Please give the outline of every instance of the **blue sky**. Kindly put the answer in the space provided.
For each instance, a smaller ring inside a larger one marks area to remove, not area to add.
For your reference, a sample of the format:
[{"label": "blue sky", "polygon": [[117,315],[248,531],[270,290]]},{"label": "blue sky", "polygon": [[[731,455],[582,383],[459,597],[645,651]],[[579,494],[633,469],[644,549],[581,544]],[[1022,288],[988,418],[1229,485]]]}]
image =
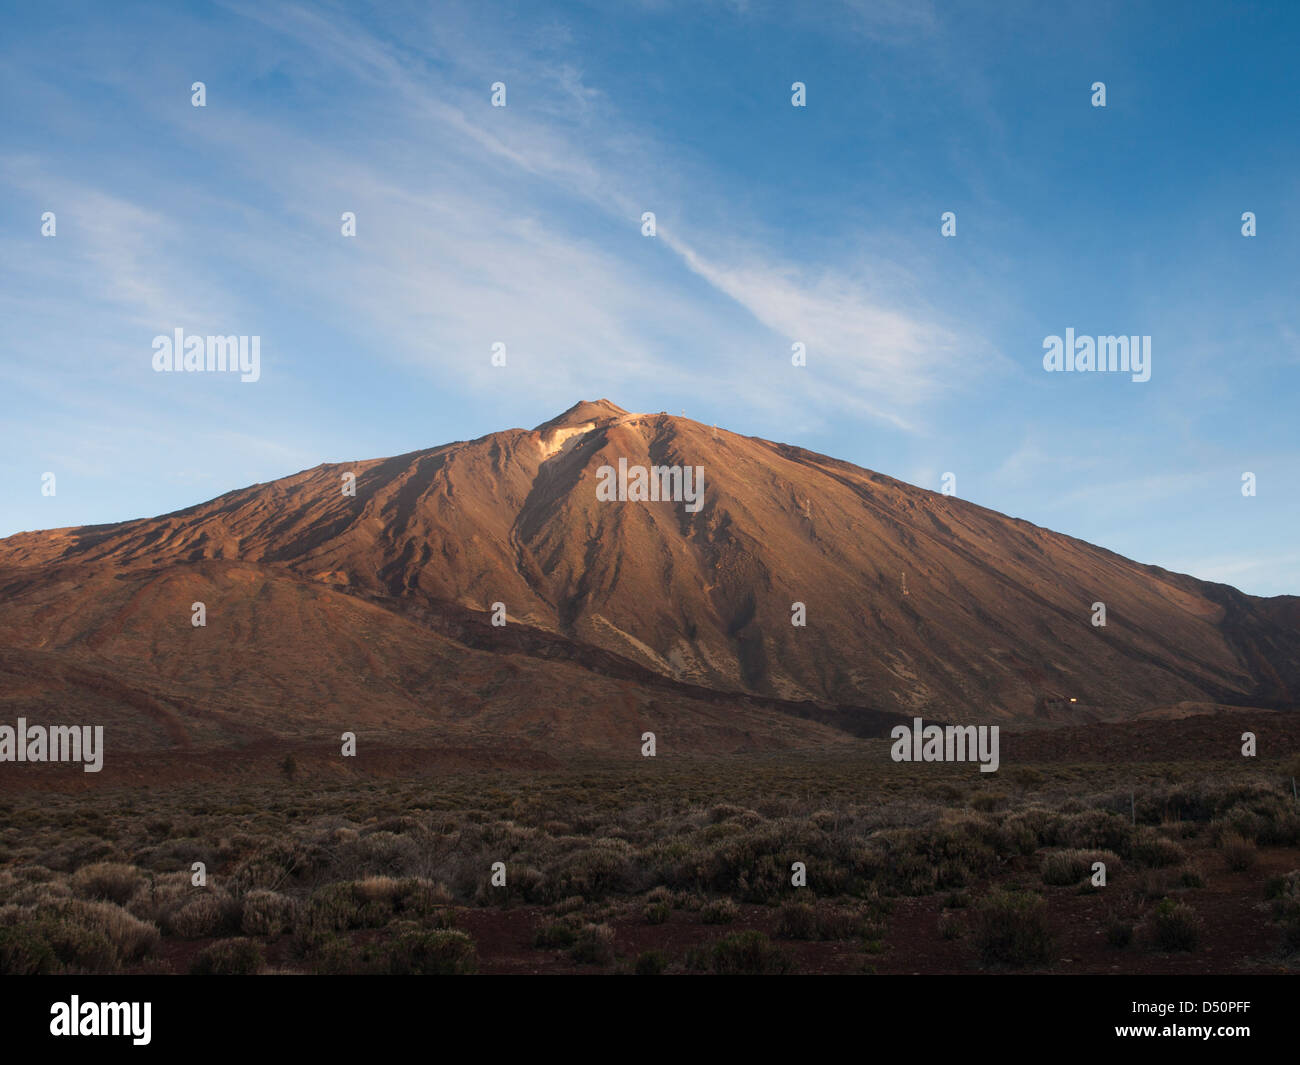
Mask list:
[{"label": "blue sky", "polygon": [[[394,454],[545,420],[579,400],[606,397],[630,410],[670,410],[741,432],[798,444],[937,490],[952,471],[959,496],[1146,561],[1262,594],[1300,593],[1300,300],[1299,8],[1295,4],[663,3],[6,5],[0,21],[0,533],[152,516],[320,463]],[[152,372],[152,339],[174,331],[261,336],[262,379]],[[1152,379],[1044,372],[1043,339],[1065,332],[1152,336]],[[357,237],[340,235],[341,212],[357,213]],[[658,236],[641,236],[641,212],[656,212]],[[942,212],[957,212],[957,236],[940,236]],[[507,343],[507,367],[489,365],[493,342]],[[1107,107],[1091,107],[1092,82],[1106,82]],[[56,212],[57,237],[41,237],[42,212]],[[807,84],[807,107],[791,107],[792,82]],[[792,342],[807,345],[808,366],[790,366]],[[207,107],[191,107],[192,82],[206,83]],[[491,107],[491,84],[506,83],[507,107]],[[1241,236],[1242,212],[1256,213],[1258,235]],[[1242,497],[1244,471],[1257,475],[1258,495]],[[57,474],[57,495],[41,495],[43,472]]]}]

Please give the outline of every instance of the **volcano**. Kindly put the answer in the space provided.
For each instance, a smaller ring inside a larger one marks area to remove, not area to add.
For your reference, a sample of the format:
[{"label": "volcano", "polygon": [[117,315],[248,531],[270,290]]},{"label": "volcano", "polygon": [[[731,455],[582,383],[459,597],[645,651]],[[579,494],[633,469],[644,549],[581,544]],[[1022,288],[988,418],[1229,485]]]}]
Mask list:
[{"label": "volcano", "polygon": [[[548,422],[389,458],[324,465],[154,519],[19,534],[0,541],[0,715],[41,722],[79,715],[133,752],[201,751],[326,739],[344,728],[376,744],[564,754],[638,751],[642,731],[656,731],[661,749],[719,753],[853,742],[915,715],[944,722],[1069,723],[1128,720],[1155,708],[1190,701],[1292,709],[1300,691],[1300,597],[1262,598],[1129,560],[1097,546],[795,446],[735,434],[664,413],[630,413],[606,400],[579,403]],[[702,499],[601,497],[601,469],[699,470]],[[1105,603],[1105,626],[1094,624],[1094,603]]]}]

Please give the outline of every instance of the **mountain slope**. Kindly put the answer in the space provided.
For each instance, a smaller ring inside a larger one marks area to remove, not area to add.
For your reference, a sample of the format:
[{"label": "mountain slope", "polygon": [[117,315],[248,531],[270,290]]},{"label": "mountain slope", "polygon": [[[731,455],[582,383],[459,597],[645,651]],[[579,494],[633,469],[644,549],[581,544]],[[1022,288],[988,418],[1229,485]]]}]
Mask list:
[{"label": "mountain slope", "polygon": [[[646,724],[637,699],[705,745],[731,730],[720,748],[827,741],[841,728],[879,731],[894,713],[948,720],[1123,719],[1153,706],[1193,700],[1288,707],[1300,691],[1300,598],[1265,599],[1136,563],[1092,545],[796,447],[741,436],[664,414],[630,414],[602,399],[582,403],[531,431],[515,429],[393,458],[322,466],[155,519],[19,535],[0,541],[0,643],[9,655],[41,655],[185,704],[168,733],[163,712],[123,711],[134,721],[154,720],[151,743],[231,741],[230,713],[278,734],[362,717],[374,729],[442,727],[533,736],[603,750]],[[598,470],[629,465],[704,467],[704,504],[694,513],[681,502],[614,502],[597,499]],[[207,606],[207,628],[189,625],[194,600]],[[509,615],[505,629],[486,623],[498,601]],[[1106,603],[1107,626],[1092,626],[1092,603]],[[807,626],[791,625],[793,603],[804,603]],[[355,474],[355,497],[344,493],[345,474]]]}]

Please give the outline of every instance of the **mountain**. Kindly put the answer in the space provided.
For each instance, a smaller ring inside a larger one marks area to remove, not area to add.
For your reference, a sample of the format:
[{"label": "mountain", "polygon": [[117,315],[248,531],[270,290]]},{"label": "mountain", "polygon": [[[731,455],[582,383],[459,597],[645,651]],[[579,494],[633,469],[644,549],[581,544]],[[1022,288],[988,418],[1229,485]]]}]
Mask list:
[{"label": "mountain", "polygon": [[[554,756],[585,751],[637,753],[643,729],[672,736],[671,748],[710,752],[825,744],[884,731],[900,716],[995,722],[1125,720],[1157,706],[1200,701],[1290,709],[1300,693],[1300,597],[1261,598],[1129,560],[1096,546],[794,446],[731,433],[664,413],[631,413],[601,399],[582,403],[531,430],[513,429],[392,458],[324,465],[159,518],[15,535],[0,542],[0,720],[85,717],[111,722],[135,751],[195,749],[317,738],[347,727],[380,743],[515,747]],[[601,499],[623,466],[703,469],[698,502]],[[194,602],[206,606],[206,626],[190,624]],[[1094,602],[1106,604],[1106,626],[1092,625]],[[506,625],[491,624],[495,603],[504,604]],[[807,624],[791,624],[799,603]]]}]

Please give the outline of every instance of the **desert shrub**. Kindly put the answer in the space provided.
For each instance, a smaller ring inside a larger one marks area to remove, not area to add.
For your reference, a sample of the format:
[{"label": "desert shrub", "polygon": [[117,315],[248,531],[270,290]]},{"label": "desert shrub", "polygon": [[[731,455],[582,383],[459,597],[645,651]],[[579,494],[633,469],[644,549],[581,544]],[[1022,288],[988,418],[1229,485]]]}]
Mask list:
[{"label": "desert shrub", "polygon": [[[1208,822],[1216,819],[1241,820],[1229,826],[1255,838],[1261,814],[1266,821],[1283,809],[1279,804],[1284,797],[1271,787],[1252,781],[1216,779],[1179,784],[1164,789],[1146,790],[1139,794],[1137,801],[1138,819],[1143,822],[1178,821]],[[1127,807],[1128,797],[1127,793],[1114,796],[1115,807]]]},{"label": "desert shrub", "polygon": [[1293,914],[1282,917],[1278,922],[1282,932],[1282,949],[1285,954],[1292,954],[1300,952],[1300,915]]},{"label": "desert shrub", "polygon": [[296,910],[296,903],[292,898],[264,889],[254,889],[242,898],[240,929],[246,935],[277,937],[292,926]]},{"label": "desert shrub", "polygon": [[1140,901],[1156,901],[1168,895],[1175,886],[1177,880],[1168,869],[1147,869],[1139,872],[1132,881],[1131,890],[1134,898]]},{"label": "desert shrub", "polygon": [[437,916],[451,903],[452,897],[445,887],[425,878],[411,877],[396,879],[389,877],[371,877],[354,884],[354,894],[363,903],[377,902],[387,907],[393,914],[408,918],[424,918]]},{"label": "desert shrub", "polygon": [[193,862],[203,862],[209,869],[218,863],[215,849],[196,838],[185,837],[165,841],[156,846],[145,849],[133,856],[137,865],[157,873],[171,873],[191,870]]},{"label": "desert shrub", "polygon": [[1016,842],[1000,825],[988,818],[963,817],[941,823],[924,839],[926,846],[922,852],[939,863],[952,863],[961,867],[963,877],[983,874],[995,868],[999,854],[1005,856],[1017,852]]},{"label": "desert shrub", "polygon": [[1279,811],[1277,818],[1267,824],[1257,837],[1257,842],[1264,845],[1277,846],[1293,846],[1300,845],[1300,811],[1293,804]]},{"label": "desert shrub", "polygon": [[372,826],[371,832],[385,832],[397,835],[418,830],[423,827],[419,819],[409,814],[401,814],[382,819]]},{"label": "desert shrub", "polygon": [[787,954],[771,942],[767,935],[757,930],[749,930],[728,935],[714,942],[708,954],[711,969],[715,973],[725,975],[777,975],[791,972],[792,964]]},{"label": "desert shrub", "polygon": [[[579,895],[565,897],[551,908],[555,914],[560,915],[580,911],[584,909],[587,903],[585,898]],[[648,901],[658,901],[653,892],[648,896]]]},{"label": "desert shrub", "polygon": [[1031,855],[1038,849],[1040,842],[1037,834],[1029,824],[1023,821],[1018,821],[1008,818],[1002,826],[1002,831],[1007,841],[1008,849],[1011,854],[1024,855]]},{"label": "desert shrub", "polygon": [[120,964],[122,953],[109,935],[105,921],[96,922],[85,915],[51,907],[42,909],[6,907],[0,925],[0,951],[6,971],[13,974],[35,972],[62,971],[104,973],[116,971]]},{"label": "desert shrub", "polygon": [[951,912],[944,912],[939,915],[938,926],[939,933],[942,939],[951,940],[960,939],[964,931],[962,918]]},{"label": "desert shrub", "polygon": [[788,902],[781,907],[778,916],[776,935],[781,938],[801,940],[810,940],[818,938],[818,926],[816,910],[811,904],[800,902]]},{"label": "desert shrub", "polygon": [[53,973],[59,971],[60,963],[49,941],[42,933],[41,926],[31,923],[0,927],[0,975],[37,975]]},{"label": "desert shrub", "polygon": [[15,905],[29,907],[39,907],[72,897],[71,886],[62,879],[45,879],[33,881],[8,876],[6,883],[0,889],[0,896],[7,902]]},{"label": "desert shrub", "polygon": [[827,902],[815,906],[816,920],[816,931],[818,939],[830,941],[850,939],[868,934],[883,933],[883,925],[879,926],[868,918],[867,912],[858,906],[842,907]]},{"label": "desert shrub", "polygon": [[717,842],[710,853],[688,864],[695,871],[691,879],[706,889],[741,901],[764,903],[779,900],[788,889],[791,864],[795,861],[807,862],[822,857],[829,858],[827,890],[834,890],[834,877],[845,873],[832,857],[838,852],[828,835],[805,819],[783,818],[773,822],[766,822]]},{"label": "desert shrub", "polygon": [[6,907],[0,928],[19,929],[10,939],[14,965],[46,964],[38,960],[47,954],[37,941],[43,941],[63,968],[79,972],[113,972],[125,961],[137,961],[155,949],[159,941],[159,930],[151,923],[142,921],[113,903],[80,899],[57,899],[45,905],[29,908]]},{"label": "desert shrub", "polygon": [[29,884],[46,883],[58,879],[60,875],[53,870],[38,864],[25,865],[13,870],[10,875],[17,881]]},{"label": "desert shrub", "polygon": [[264,952],[260,943],[247,938],[237,937],[217,941],[202,949],[195,957],[189,969],[190,975],[252,975],[260,972],[265,962]]},{"label": "desert shrub", "polygon": [[385,907],[371,905],[371,913],[362,917],[362,903],[357,899],[350,882],[339,882],[324,885],[316,889],[300,908],[298,924],[333,931],[342,931],[374,924],[385,924],[390,911]]},{"label": "desert shrub", "polygon": [[386,971],[392,974],[459,975],[474,973],[477,968],[477,952],[473,939],[463,931],[408,927],[395,934],[384,948]]},{"label": "desert shrub", "polygon": [[990,820],[966,816],[928,828],[899,828],[880,831],[870,840],[875,856],[869,853],[856,856],[855,867],[860,876],[873,881],[888,893],[913,896],[929,894],[938,889],[960,888],[968,885],[972,879],[989,874],[997,867],[999,854],[1017,853],[1018,846],[1015,837]]},{"label": "desert shrub", "polygon": [[242,860],[235,868],[228,881],[231,890],[239,894],[254,890],[265,890],[278,891],[291,883],[295,866],[290,847],[282,847],[269,852],[256,854]]},{"label": "desert shrub", "polygon": [[311,971],[320,975],[361,974],[366,971],[366,963],[360,954],[345,937],[331,932],[322,932],[309,941],[303,940],[295,932],[295,944],[298,954],[305,959]]},{"label": "desert shrub", "polygon": [[47,913],[39,923],[39,932],[49,943],[55,955],[64,966],[73,970],[99,973],[116,971],[120,963],[118,951],[106,933],[101,930],[86,927],[78,922]]},{"label": "desert shrub", "polygon": [[894,862],[890,863],[888,876],[884,878],[885,890],[906,896],[921,896],[931,894],[936,888],[937,869],[925,857],[915,854],[903,854]]},{"label": "desert shrub", "polygon": [[160,933],[156,925],[139,919],[121,907],[109,902],[78,900],[69,900],[58,907],[58,913],[65,919],[76,921],[86,928],[104,934],[113,945],[120,960],[134,961],[153,951],[159,943]]},{"label": "desert shrub", "polygon": [[1000,964],[1017,967],[1046,962],[1051,955],[1052,941],[1045,903],[1041,897],[1025,892],[995,891],[980,901],[973,914],[973,939],[984,964]]},{"label": "desert shrub", "polygon": [[1193,951],[1199,940],[1201,922],[1192,907],[1167,897],[1159,903],[1146,920],[1147,934],[1152,945],[1158,949],[1166,951]]},{"label": "desert shrub", "polygon": [[489,879],[474,874],[473,898],[480,905],[504,905],[513,899],[536,903],[548,901],[554,898],[556,893],[555,886],[542,871],[533,866],[507,861],[506,886],[493,886]]},{"label": "desert shrub", "polygon": [[1120,949],[1127,947],[1132,941],[1134,934],[1134,925],[1132,921],[1112,914],[1108,918],[1105,929],[1107,942],[1110,946]]},{"label": "desert shrub", "polygon": [[688,891],[674,893],[673,900],[674,909],[680,909],[690,912],[698,912],[708,900],[704,896]]},{"label": "desert shrub", "polygon": [[929,835],[919,830],[910,828],[887,829],[877,833],[870,840],[870,848],[855,857],[855,870],[860,876],[873,882],[885,893],[912,896],[926,895],[934,891],[938,862],[930,857]]},{"label": "desert shrub", "polygon": [[614,961],[614,936],[611,928],[604,924],[585,924],[576,935],[569,949],[569,955],[572,960],[581,964],[606,965]]},{"label": "desert shrub", "polygon": [[635,975],[658,975],[664,973],[668,964],[668,957],[660,950],[651,949],[641,953],[636,960]]},{"label": "desert shrub", "polygon": [[634,850],[626,840],[613,838],[602,838],[591,841],[588,847],[572,852],[559,858],[548,871],[547,881],[554,885],[553,891],[561,895],[580,894],[587,898],[596,898],[611,893],[632,891],[636,889],[639,875],[636,866]]},{"label": "desert shrub", "polygon": [[1007,816],[1003,822],[1003,828],[1015,842],[1020,853],[1031,854],[1040,846],[1056,846],[1065,842],[1062,836],[1065,820],[1060,812],[1042,806],[1034,805]]},{"label": "desert shrub", "polygon": [[1107,876],[1111,876],[1120,865],[1120,857],[1108,851],[1069,849],[1047,853],[1044,857],[1041,868],[1042,878],[1045,884],[1056,886],[1071,886],[1091,878],[1093,863],[1100,862],[1105,863]]},{"label": "desert shrub", "polygon": [[111,843],[95,836],[78,836],[59,843],[43,856],[43,860],[48,868],[65,873],[97,861],[104,861],[113,858],[116,850]]},{"label": "desert shrub", "polygon": [[1137,865],[1152,868],[1167,868],[1182,864],[1186,859],[1185,851],[1180,844],[1161,835],[1153,829],[1141,825],[1133,834],[1126,855]]},{"label": "desert shrub", "polygon": [[1253,868],[1257,859],[1256,845],[1249,839],[1235,832],[1226,832],[1220,837],[1219,846],[1227,869],[1236,872],[1243,872]]},{"label": "desert shrub", "polygon": [[163,915],[178,908],[195,895],[196,891],[191,882],[191,873],[183,871],[156,874],[138,884],[135,892],[124,907],[137,917],[162,924]]},{"label": "desert shrub", "polygon": [[1021,790],[1031,790],[1042,786],[1046,779],[1043,773],[1030,767],[1022,766],[1017,766],[1010,769],[1006,775],[1009,780],[1013,785]]},{"label": "desert shrub", "polygon": [[668,903],[660,901],[647,904],[643,910],[643,917],[646,923],[652,925],[665,923],[669,919],[671,912],[671,908]]},{"label": "desert shrub", "polygon": [[134,866],[121,863],[99,862],[83,867],[73,874],[70,881],[73,892],[84,898],[104,900],[124,906],[132,897],[145,878]]},{"label": "desert shrub", "polygon": [[358,839],[340,844],[334,854],[329,866],[334,875],[351,879],[369,876],[401,876],[417,869],[421,857],[419,844],[413,837],[382,830],[362,834]]},{"label": "desert shrub", "polygon": [[840,819],[840,815],[834,811],[822,809],[814,812],[808,817],[811,823],[823,831],[830,832],[838,826]]},{"label": "desert shrub", "polygon": [[706,924],[727,924],[733,922],[739,914],[739,909],[736,903],[727,897],[707,902],[700,910],[701,921]]},{"label": "desert shrub", "polygon": [[1210,827],[1216,838],[1229,833],[1240,835],[1259,844],[1288,846],[1300,843],[1300,812],[1290,795],[1255,785],[1233,793],[1231,802],[1220,803],[1216,810],[1216,818]]},{"label": "desert shrub", "polygon": [[450,897],[442,886],[418,877],[395,878],[386,876],[375,876],[356,881],[345,881],[328,884],[316,889],[299,911],[298,924],[329,931],[384,927],[395,917],[408,918],[437,918],[445,908]]},{"label": "desert shrub", "polygon": [[965,887],[970,883],[971,873],[967,866],[958,861],[949,859],[940,862],[936,870],[934,885],[937,890],[944,890]]},{"label": "desert shrub", "polygon": [[216,890],[206,890],[185,901],[178,907],[164,914],[162,920],[164,928],[171,934],[184,938],[199,938],[217,935],[230,931],[234,931],[238,920],[238,907],[234,900]]},{"label": "desert shrub", "polygon": [[1119,815],[1102,810],[1093,809],[1069,816],[1060,824],[1059,841],[1067,847],[1078,849],[1092,848],[1109,850],[1122,855],[1127,854],[1134,831],[1128,821]]},{"label": "desert shrub", "polygon": [[715,805],[708,813],[708,821],[713,824],[718,824],[734,818],[739,818],[751,812],[737,805],[723,803]]},{"label": "desert shrub", "polygon": [[1267,886],[1266,896],[1272,903],[1274,917],[1282,931],[1282,947],[1284,952],[1288,954],[1300,951],[1300,870],[1294,870],[1282,877],[1273,878]]},{"label": "desert shrub", "polygon": [[1243,805],[1239,805],[1231,808],[1211,824],[1211,831],[1217,842],[1226,837],[1241,837],[1253,841],[1258,839],[1267,829],[1268,820],[1253,808]]},{"label": "desert shrub", "polygon": [[534,935],[534,945],[541,949],[566,949],[572,946],[585,923],[579,914],[565,914],[561,919],[541,927]]},{"label": "desert shrub", "polygon": [[1295,906],[1300,908],[1300,870],[1292,870],[1283,876],[1270,879],[1266,885],[1266,898],[1284,906]]}]

